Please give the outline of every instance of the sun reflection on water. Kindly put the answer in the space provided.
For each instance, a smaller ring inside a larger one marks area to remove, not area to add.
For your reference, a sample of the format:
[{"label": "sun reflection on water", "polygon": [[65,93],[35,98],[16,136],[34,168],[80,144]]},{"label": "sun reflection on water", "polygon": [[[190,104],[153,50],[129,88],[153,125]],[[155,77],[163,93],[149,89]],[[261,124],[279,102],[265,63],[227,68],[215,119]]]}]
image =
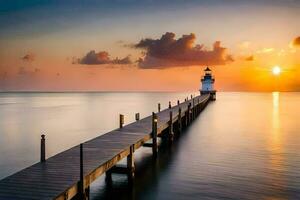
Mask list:
[{"label": "sun reflection on water", "polygon": [[280,127],[279,113],[280,101],[280,93],[278,92],[274,92],[272,93],[273,105],[272,112],[272,116],[271,139],[271,149],[277,149],[279,150],[281,146],[281,142]]},{"label": "sun reflection on water", "polygon": [[[272,95],[273,104],[272,109],[272,124],[270,128],[270,133],[271,131],[269,143],[270,159],[270,168],[272,172],[272,177],[270,177],[270,181],[274,188],[274,189],[281,190],[285,187],[286,184],[284,179],[282,175],[282,171],[284,170],[284,161],[283,146],[282,142],[283,136],[281,131],[280,130],[280,93],[278,92],[273,92]],[[285,199],[287,198],[281,197],[279,198],[281,199]]]}]

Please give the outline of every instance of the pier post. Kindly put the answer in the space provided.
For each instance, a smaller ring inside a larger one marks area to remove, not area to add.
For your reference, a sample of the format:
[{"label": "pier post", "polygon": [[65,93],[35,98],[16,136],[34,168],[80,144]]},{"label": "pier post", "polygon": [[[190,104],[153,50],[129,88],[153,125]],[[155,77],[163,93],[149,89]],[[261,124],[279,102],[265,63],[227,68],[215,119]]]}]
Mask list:
[{"label": "pier post", "polygon": [[197,110],[197,117],[200,113],[200,108],[199,99],[198,97]]},{"label": "pier post", "polygon": [[140,119],[140,113],[136,113],[135,116],[136,121],[139,121]]},{"label": "pier post", "polygon": [[191,105],[191,103],[188,104],[187,117],[187,125],[190,124],[191,120],[190,119]]},{"label": "pier post", "polygon": [[184,126],[187,127],[188,125],[188,108],[185,112],[184,122]]},{"label": "pier post", "polygon": [[169,120],[169,140],[172,141],[173,141],[174,137],[173,126],[173,116],[172,111],[170,111],[169,116],[170,117]]},{"label": "pier post", "polygon": [[192,98],[192,120],[196,119],[195,118],[195,105],[194,98]]},{"label": "pier post", "polygon": [[190,116],[189,114],[190,118],[190,124],[193,120],[193,114],[192,103],[190,103]]},{"label": "pier post", "polygon": [[130,152],[128,156],[127,157],[127,162],[128,176],[128,180],[131,181],[134,177],[135,166],[134,161],[134,145],[131,145],[130,148]]},{"label": "pier post", "polygon": [[45,149],[46,151],[45,146],[45,136],[43,133],[41,136],[41,142],[40,157],[40,162],[45,162],[46,160],[46,154]]},{"label": "pier post", "polygon": [[112,183],[112,173],[110,169],[106,171],[105,174],[105,182],[109,185],[113,184]]},{"label": "pier post", "polygon": [[182,131],[182,119],[181,114],[182,116],[181,111],[181,107],[179,107],[178,113],[179,111],[178,116],[178,132],[181,133]]},{"label": "pier post", "polygon": [[181,104],[180,103],[179,99],[178,101],[177,99],[177,105]]},{"label": "pier post", "polygon": [[79,198],[82,199],[86,199],[84,186],[84,182],[83,167],[83,145],[81,142],[80,147],[80,174],[79,189]]},{"label": "pier post", "polygon": [[158,103],[158,112],[162,111],[161,110],[161,105],[162,104]]},{"label": "pier post", "polygon": [[171,101],[169,101],[169,109],[171,109]]},{"label": "pier post", "polygon": [[90,186],[88,186],[85,190],[85,196],[86,200],[89,200],[90,198]]},{"label": "pier post", "polygon": [[121,114],[119,116],[119,128],[123,128],[124,122],[124,116],[125,115]]},{"label": "pier post", "polygon": [[152,149],[153,157],[156,158],[157,158],[157,153],[158,149],[157,142],[157,127],[158,121],[157,116],[153,111],[152,116],[152,138],[153,140],[152,145]]}]

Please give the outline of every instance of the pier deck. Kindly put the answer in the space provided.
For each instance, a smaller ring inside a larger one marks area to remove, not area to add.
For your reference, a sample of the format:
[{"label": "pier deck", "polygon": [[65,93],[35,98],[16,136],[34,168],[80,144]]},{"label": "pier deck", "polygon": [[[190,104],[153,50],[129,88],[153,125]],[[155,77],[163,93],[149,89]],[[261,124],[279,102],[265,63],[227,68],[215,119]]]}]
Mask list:
[{"label": "pier deck", "polygon": [[[80,145],[78,145],[49,158],[44,162],[39,162],[8,177],[0,181],[0,200],[19,199],[71,199],[79,193],[80,167]],[[132,146],[135,150],[143,145],[146,141],[152,139],[152,115],[142,119],[83,143],[83,174],[84,180],[83,182],[84,188],[88,188],[91,183],[98,177],[109,170],[114,166],[122,159],[130,155]],[[181,115],[180,120],[184,121],[187,116],[188,106],[191,102],[191,109],[197,116],[209,101],[210,94],[199,96],[157,113],[158,122],[157,127],[157,134],[158,136],[170,127],[170,111],[172,111],[172,123],[178,123],[179,108],[181,108]]]}]

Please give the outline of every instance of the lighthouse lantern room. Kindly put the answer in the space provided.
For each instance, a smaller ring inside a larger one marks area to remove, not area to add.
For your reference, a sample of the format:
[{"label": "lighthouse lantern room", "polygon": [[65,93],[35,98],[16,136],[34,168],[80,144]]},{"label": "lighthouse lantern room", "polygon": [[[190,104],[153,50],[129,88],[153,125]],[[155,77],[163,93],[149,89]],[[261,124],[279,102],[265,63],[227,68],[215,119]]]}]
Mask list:
[{"label": "lighthouse lantern room", "polygon": [[216,90],[214,90],[214,84],[215,80],[213,76],[212,77],[212,73],[211,68],[210,70],[208,66],[204,71],[205,73],[203,77],[201,79],[201,85],[203,86],[200,86],[200,93],[201,95],[206,94],[210,94],[210,98],[211,100],[215,100],[216,98]]}]

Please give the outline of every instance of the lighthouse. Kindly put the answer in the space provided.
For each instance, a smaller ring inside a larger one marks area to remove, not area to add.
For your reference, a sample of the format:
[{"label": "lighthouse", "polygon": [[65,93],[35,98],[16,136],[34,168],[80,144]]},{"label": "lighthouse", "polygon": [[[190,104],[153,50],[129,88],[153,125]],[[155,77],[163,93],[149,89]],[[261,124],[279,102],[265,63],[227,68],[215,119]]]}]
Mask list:
[{"label": "lighthouse", "polygon": [[216,100],[216,90],[214,90],[214,84],[215,80],[213,76],[212,77],[212,73],[211,68],[210,70],[208,66],[204,71],[204,75],[201,79],[200,93],[201,95],[206,94],[210,94],[210,99],[212,100]]}]

